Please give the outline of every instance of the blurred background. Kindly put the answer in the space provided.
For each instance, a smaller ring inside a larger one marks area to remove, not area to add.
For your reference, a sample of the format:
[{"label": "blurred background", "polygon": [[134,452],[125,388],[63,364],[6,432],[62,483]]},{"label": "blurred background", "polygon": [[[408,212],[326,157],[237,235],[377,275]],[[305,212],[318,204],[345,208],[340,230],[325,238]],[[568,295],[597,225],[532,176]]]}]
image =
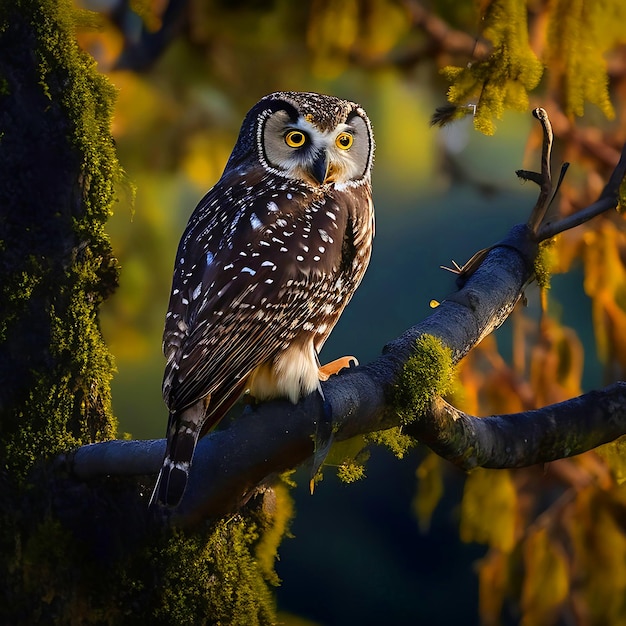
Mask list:
[{"label": "blurred background", "polygon": [[[515,224],[526,220],[538,194],[534,185],[517,181],[515,169],[540,167],[536,143],[528,141],[536,124],[529,112],[505,112],[491,138],[477,133],[468,118],[441,129],[428,124],[435,108],[445,103],[448,85],[438,73],[442,64],[465,63],[481,33],[481,14],[473,1],[440,0],[424,3],[383,0],[306,0],[296,3],[285,0],[83,0],[78,4],[97,13],[96,27],[81,27],[80,40],[118,90],[113,131],[128,182],[118,190],[119,202],[107,226],[121,269],[120,287],[103,308],[100,322],[119,369],[111,391],[120,431],[138,439],[164,437],[167,415],[161,396],[162,359],[161,338],[177,244],[193,208],[221,174],[247,110],[264,95],[276,90],[320,91],[360,102],[372,120],[377,146],[373,183],[377,220],[373,259],[364,281],[324,348],[322,363],[352,353],[363,363],[377,357],[385,343],[430,314],[430,300],[441,300],[454,289],[454,275],[439,268],[465,262],[474,252],[497,241]],[[276,568],[282,583],[277,590],[281,619],[288,624],[479,624],[479,577],[476,565],[489,549],[459,532],[465,476],[446,463],[436,464],[444,495],[420,521],[415,509],[427,486],[419,494],[417,473],[433,465],[426,450],[418,445],[400,462],[387,450],[373,447],[364,481],[343,485],[329,467],[313,496],[309,495],[307,474],[297,472],[291,537],[282,543]],[[582,355],[578,385],[582,391],[602,385],[604,375],[594,347],[591,303],[583,288],[583,265],[574,263],[567,274],[554,276],[549,305],[562,326],[575,328]],[[508,321],[485,348],[509,362],[513,359],[515,323]],[[530,286],[524,319],[536,330],[540,317],[538,288]],[[463,44],[447,47],[432,35],[440,19]],[[601,115],[591,108],[589,124],[605,124]],[[515,614],[502,618],[516,624]]]}]

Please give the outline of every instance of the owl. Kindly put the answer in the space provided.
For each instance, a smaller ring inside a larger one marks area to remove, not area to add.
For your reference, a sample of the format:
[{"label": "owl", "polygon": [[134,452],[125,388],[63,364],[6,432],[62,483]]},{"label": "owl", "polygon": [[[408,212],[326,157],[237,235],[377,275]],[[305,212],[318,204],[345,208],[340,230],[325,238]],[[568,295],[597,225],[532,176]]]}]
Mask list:
[{"label": "owl", "polygon": [[244,392],[259,401],[282,397],[295,402],[320,388],[320,379],[327,377],[320,369],[318,354],[359,284],[369,262],[374,232],[374,213],[371,190],[371,173],[374,151],[372,129],[365,111],[356,103],[317,93],[275,92],[261,99],[246,115],[236,144],[219,181],[202,199],[191,216],[178,248],[163,340],[166,363],[162,390],[169,413],[166,453],[151,501],[165,507],[175,507],[182,499],[197,440],[215,426]]}]

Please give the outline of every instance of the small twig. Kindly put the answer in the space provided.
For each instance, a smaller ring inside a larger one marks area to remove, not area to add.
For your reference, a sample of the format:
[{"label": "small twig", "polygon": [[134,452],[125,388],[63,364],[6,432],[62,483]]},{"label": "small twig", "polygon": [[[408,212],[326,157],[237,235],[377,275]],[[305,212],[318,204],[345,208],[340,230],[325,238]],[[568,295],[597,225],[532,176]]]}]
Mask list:
[{"label": "small twig", "polygon": [[[536,235],[545,216],[552,198],[552,182],[550,162],[554,136],[549,118],[547,112],[542,108],[537,108],[533,110],[533,116],[541,122],[543,134],[541,165],[541,170],[540,174],[532,176],[527,176],[527,178],[540,185],[540,194],[528,220],[528,226],[532,233]],[[524,174],[531,174],[525,171]]]},{"label": "small twig", "polygon": [[540,242],[548,239],[588,221],[594,217],[602,213],[615,208],[618,205],[620,184],[626,176],[626,143],[622,149],[620,158],[608,181],[599,197],[595,202],[578,212],[561,219],[553,223],[549,223],[542,226],[537,233],[537,241]]}]

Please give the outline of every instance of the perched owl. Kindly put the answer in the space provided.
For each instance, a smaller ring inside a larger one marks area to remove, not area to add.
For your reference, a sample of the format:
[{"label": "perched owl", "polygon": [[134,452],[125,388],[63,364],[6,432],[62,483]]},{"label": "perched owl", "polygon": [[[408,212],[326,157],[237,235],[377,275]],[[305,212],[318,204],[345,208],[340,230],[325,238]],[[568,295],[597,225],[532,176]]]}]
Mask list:
[{"label": "perched owl", "polygon": [[369,261],[374,231],[374,217],[370,178],[374,149],[371,125],[365,111],[355,103],[316,93],[278,92],[264,97],[247,113],[236,144],[219,181],[196,206],[179,245],[163,341],[166,363],[162,393],[170,412],[165,459],[151,500],[169,508],[178,504],[184,492],[197,439],[216,425],[244,391],[260,401],[284,396],[294,402],[321,387],[318,354],[362,278]]}]

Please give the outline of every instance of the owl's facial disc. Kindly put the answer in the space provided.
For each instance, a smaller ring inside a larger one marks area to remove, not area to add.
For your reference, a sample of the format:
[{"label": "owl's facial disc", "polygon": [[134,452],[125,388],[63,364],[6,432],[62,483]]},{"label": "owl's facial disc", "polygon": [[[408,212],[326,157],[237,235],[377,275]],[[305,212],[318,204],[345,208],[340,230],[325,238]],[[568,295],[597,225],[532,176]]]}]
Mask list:
[{"label": "owl's facial disc", "polygon": [[268,117],[263,128],[263,156],[270,166],[289,177],[301,179],[315,186],[332,183],[339,184],[360,180],[368,172],[370,149],[370,133],[364,120],[358,115],[352,115],[345,123],[341,123],[331,130],[320,130],[309,116],[300,116],[295,121],[284,111],[279,110]]}]

